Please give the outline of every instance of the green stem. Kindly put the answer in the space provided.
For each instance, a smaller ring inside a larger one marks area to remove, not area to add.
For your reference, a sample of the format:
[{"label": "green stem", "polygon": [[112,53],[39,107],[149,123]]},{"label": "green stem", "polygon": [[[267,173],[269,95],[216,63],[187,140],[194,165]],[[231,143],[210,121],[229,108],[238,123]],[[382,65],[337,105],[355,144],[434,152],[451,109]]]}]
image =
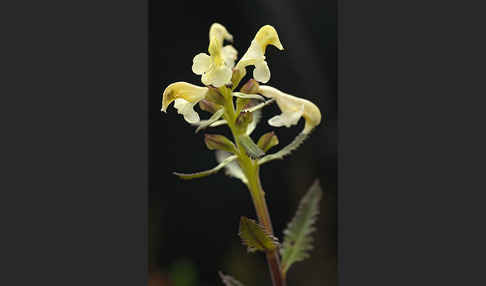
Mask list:
[{"label": "green stem", "polygon": [[[265,198],[265,194],[261,185],[259,174],[259,166],[257,161],[252,159],[247,155],[245,150],[238,140],[239,137],[245,135],[245,130],[240,130],[235,123],[237,115],[233,103],[231,94],[231,90],[222,88],[220,90],[225,98],[225,112],[224,116],[232,133],[238,148],[237,156],[242,170],[248,180],[247,186],[250,192],[257,215],[259,223],[264,227],[269,234],[273,235],[273,229],[268,209]],[[270,272],[273,286],[286,286],[285,277],[281,270],[278,250],[265,253]]]}]

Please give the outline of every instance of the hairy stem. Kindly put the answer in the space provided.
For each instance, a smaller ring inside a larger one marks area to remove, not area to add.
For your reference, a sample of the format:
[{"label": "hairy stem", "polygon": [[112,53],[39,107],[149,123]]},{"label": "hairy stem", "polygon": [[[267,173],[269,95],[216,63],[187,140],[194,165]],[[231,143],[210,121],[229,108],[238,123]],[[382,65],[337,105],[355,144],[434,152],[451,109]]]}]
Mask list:
[{"label": "hairy stem", "polygon": [[[224,116],[232,133],[238,148],[238,159],[241,168],[248,180],[247,186],[250,192],[257,215],[259,223],[264,227],[269,234],[273,235],[273,229],[268,209],[265,198],[265,194],[261,185],[259,174],[259,166],[257,161],[252,159],[247,155],[245,150],[238,140],[239,137],[244,135],[247,130],[240,130],[235,123],[237,115],[234,106],[230,89],[219,89],[225,98],[225,111]],[[280,263],[280,258],[277,249],[266,253],[266,257],[270,272],[273,286],[286,286],[285,277],[281,270]]]}]

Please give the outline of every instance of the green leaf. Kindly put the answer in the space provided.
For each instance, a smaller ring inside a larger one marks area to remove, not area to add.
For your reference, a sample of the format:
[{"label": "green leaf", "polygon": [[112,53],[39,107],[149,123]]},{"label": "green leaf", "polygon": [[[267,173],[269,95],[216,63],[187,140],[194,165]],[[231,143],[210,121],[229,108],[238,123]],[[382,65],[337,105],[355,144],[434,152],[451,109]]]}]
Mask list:
[{"label": "green leaf", "polygon": [[277,238],[267,233],[264,228],[255,221],[251,219],[245,217],[241,217],[239,229],[239,235],[242,240],[242,243],[246,246],[249,252],[260,251],[266,252],[275,250],[279,246]]},{"label": "green leaf", "polygon": [[280,253],[282,256],[282,270],[285,274],[289,268],[293,263],[301,261],[309,257],[309,251],[313,249],[312,243],[313,239],[311,235],[315,230],[314,224],[317,218],[319,211],[319,203],[322,196],[322,192],[319,181],[316,179],[313,184],[301,200],[299,204],[298,209],[294,217],[288,225],[286,230],[284,232],[284,239]]},{"label": "green leaf", "polygon": [[243,284],[232,277],[228,275],[224,275],[220,270],[218,273],[221,279],[225,286],[244,286]]},{"label": "green leaf", "polygon": [[212,115],[208,120],[200,121],[199,124],[198,128],[195,131],[195,133],[198,133],[199,131],[208,127],[215,122],[219,120],[224,113],[224,109],[222,108],[221,108]]},{"label": "green leaf", "polygon": [[283,159],[283,157],[288,155],[295,150],[307,139],[309,135],[305,133],[301,132],[295,137],[293,141],[277,152],[272,154],[269,154],[260,159],[258,162],[259,165],[278,159]]},{"label": "green leaf", "polygon": [[236,146],[229,139],[222,135],[216,134],[205,134],[205,136],[204,140],[206,145],[209,150],[223,150],[232,153],[236,153]]},{"label": "green leaf", "polygon": [[238,137],[239,142],[243,147],[250,158],[255,159],[262,157],[265,153],[264,151],[260,149],[257,145],[247,134]]},{"label": "green leaf", "polygon": [[205,177],[213,174],[218,172],[221,169],[234,160],[238,157],[234,155],[227,158],[222,162],[212,169],[200,172],[187,174],[183,173],[173,172],[173,174],[179,176],[181,179],[188,180],[192,179]]},{"label": "green leaf", "polygon": [[266,152],[271,148],[279,144],[279,142],[278,138],[273,131],[270,132],[266,133],[260,137],[257,143],[258,146],[265,152]]}]

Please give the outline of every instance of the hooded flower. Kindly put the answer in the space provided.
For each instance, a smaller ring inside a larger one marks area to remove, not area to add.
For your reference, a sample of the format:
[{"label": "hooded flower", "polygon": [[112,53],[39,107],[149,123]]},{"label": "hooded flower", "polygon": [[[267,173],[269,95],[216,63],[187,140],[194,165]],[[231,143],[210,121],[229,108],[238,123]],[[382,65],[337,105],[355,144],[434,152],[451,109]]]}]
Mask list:
[{"label": "hooded flower", "polygon": [[185,120],[189,123],[193,124],[199,122],[200,118],[198,114],[194,109],[194,107],[200,100],[204,99],[209,89],[206,87],[201,87],[197,86],[184,82],[177,82],[169,85],[165,90],[162,97],[162,111],[166,112],[167,107],[174,101],[174,106],[178,111],[178,113],[183,115]]},{"label": "hooded flower", "polygon": [[237,51],[233,46],[229,45],[223,47],[224,40],[232,41],[233,37],[226,29],[225,27],[218,23],[214,23],[210,28],[209,36],[210,40],[209,48],[208,49],[209,55],[205,53],[200,53],[193,58],[192,71],[198,75],[202,75],[201,81],[206,85],[212,85],[216,87],[219,87],[231,82],[232,72],[237,55]]},{"label": "hooded flower", "polygon": [[279,50],[283,50],[283,47],[280,41],[277,33],[274,27],[266,25],[259,29],[252,41],[250,46],[247,51],[243,56],[238,63],[236,67],[241,70],[246,74],[245,68],[250,65],[254,65],[253,77],[258,81],[264,83],[268,82],[270,78],[270,71],[267,63],[265,60],[265,55],[266,48],[269,44],[274,46],[278,48]]},{"label": "hooded flower", "polygon": [[268,121],[269,125],[276,127],[280,127],[282,126],[289,127],[297,124],[300,118],[304,116],[305,122],[303,133],[307,134],[311,132],[313,128],[320,124],[321,118],[321,114],[319,108],[313,103],[308,100],[290,95],[270,86],[265,86],[261,85],[259,88],[259,93],[266,97],[275,99],[282,113],[279,115],[273,117]]}]

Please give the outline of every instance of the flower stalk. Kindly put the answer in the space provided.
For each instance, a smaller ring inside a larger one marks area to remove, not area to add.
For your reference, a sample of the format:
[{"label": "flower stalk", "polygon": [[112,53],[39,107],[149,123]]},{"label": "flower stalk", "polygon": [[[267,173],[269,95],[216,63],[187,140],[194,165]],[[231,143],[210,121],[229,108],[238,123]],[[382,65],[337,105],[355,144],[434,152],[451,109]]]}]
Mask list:
[{"label": "flower stalk", "polygon": [[[244,129],[237,128],[236,121],[237,115],[234,106],[231,94],[231,90],[225,87],[219,89],[225,100],[224,106],[225,110],[224,118],[225,118],[232,133],[237,146],[237,155],[240,166],[248,181],[247,187],[248,187],[257,215],[259,222],[271,236],[274,234],[270,216],[265,198],[265,193],[262,188],[259,173],[259,165],[257,160],[252,160],[247,154],[239,139],[242,136],[246,136],[246,128]],[[272,280],[273,286],[286,286],[285,278],[280,266],[280,258],[277,250],[274,250],[266,253],[266,258],[271,276]]]}]

